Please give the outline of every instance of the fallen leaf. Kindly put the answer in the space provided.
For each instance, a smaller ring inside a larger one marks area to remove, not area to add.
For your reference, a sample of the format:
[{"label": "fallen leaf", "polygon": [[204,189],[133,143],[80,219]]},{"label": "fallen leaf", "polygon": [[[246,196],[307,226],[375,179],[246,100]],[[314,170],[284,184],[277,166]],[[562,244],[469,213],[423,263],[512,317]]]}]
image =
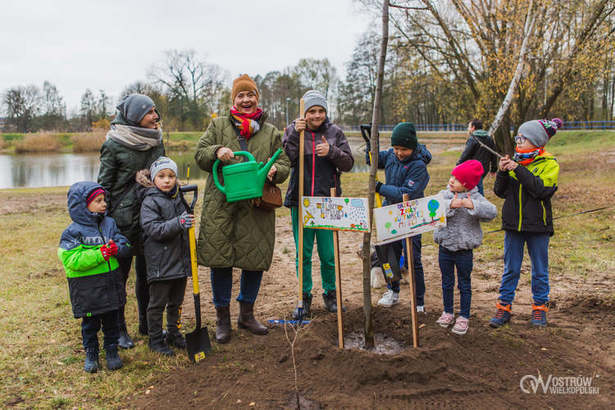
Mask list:
[{"label": "fallen leaf", "polygon": [[250,406],[252,407],[255,406],[255,402],[250,402],[249,405]]},{"label": "fallen leaf", "polygon": [[236,403],[239,404],[242,402],[239,398]]},{"label": "fallen leaf", "polygon": [[422,328],[426,326],[426,324],[421,324],[420,323],[419,328]]},{"label": "fallen leaf", "polygon": [[145,391],[146,396],[147,395],[150,394],[150,390],[149,389]]},{"label": "fallen leaf", "polygon": [[543,351],[547,351],[548,349],[544,347],[542,347],[541,350]]}]

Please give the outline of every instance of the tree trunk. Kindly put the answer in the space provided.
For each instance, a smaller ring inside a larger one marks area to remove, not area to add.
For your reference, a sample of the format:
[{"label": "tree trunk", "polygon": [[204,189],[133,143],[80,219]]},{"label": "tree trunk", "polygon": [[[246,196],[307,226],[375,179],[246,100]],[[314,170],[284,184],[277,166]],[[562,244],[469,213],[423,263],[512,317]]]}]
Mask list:
[{"label": "tree trunk", "polygon": [[[379,136],[378,129],[380,120],[382,92],[383,86],[384,67],[386,58],[388,39],[389,11],[389,0],[384,0],[382,11],[382,33],[380,53],[378,63],[376,87],[372,114],[371,141],[371,154],[368,197],[370,219],[373,228],[373,212],[374,204],[375,182],[378,165]],[[371,282],[370,278],[371,266],[370,256],[371,250],[371,231],[364,234],[363,241],[362,255],[363,259],[363,304],[365,319],[364,331],[365,341],[365,348],[374,348],[374,334],[372,317],[371,294]]]}]

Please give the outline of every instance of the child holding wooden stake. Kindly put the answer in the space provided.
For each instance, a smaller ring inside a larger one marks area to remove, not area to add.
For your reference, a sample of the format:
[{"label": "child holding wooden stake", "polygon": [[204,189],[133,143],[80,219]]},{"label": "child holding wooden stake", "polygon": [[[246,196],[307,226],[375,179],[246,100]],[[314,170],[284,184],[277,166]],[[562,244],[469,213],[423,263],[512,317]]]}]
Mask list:
[{"label": "child holding wooden stake", "polygon": [[[385,169],[385,183],[377,182],[375,191],[385,197],[383,205],[387,205],[402,202],[404,194],[408,194],[410,200],[424,197],[424,191],[430,179],[426,166],[431,161],[432,155],[423,144],[418,144],[414,123],[404,122],[396,125],[392,131],[391,140],[392,148],[386,151],[380,151],[378,157],[378,169]],[[421,235],[412,237],[415,278],[415,288],[417,308],[417,312],[424,312],[424,298],[425,290],[424,275],[421,260]],[[377,303],[382,306],[391,307],[399,302],[400,281],[396,280],[387,284],[387,291]],[[399,241],[396,250],[398,254],[396,259],[399,260],[403,250],[403,241]],[[366,162],[370,163],[369,157],[366,153]]]},{"label": "child holding wooden stake", "polygon": [[[471,274],[473,267],[473,249],[478,247],[482,242],[483,234],[479,223],[491,220],[497,215],[497,208],[491,203],[479,192],[478,185],[482,178],[484,171],[482,164],[476,160],[470,160],[462,163],[453,169],[448,184],[448,188],[440,192],[444,199],[447,211],[447,226],[439,227],[434,233],[434,240],[439,246],[439,254],[438,259],[442,277],[442,292],[444,311],[436,323],[443,327],[447,327],[454,323],[451,332],[462,335],[467,332],[469,325],[471,298]],[[457,270],[458,287],[460,294],[460,310],[459,315],[455,321],[453,309],[454,302],[455,266]]]},{"label": "child holding wooden stake", "polygon": [[[344,133],[338,126],[330,122],[327,116],[328,105],[324,96],[319,91],[309,90],[303,97],[305,104],[305,119],[297,119],[286,128],[283,140],[284,149],[291,162],[291,176],[284,204],[291,209],[293,233],[297,250],[299,230],[303,225],[299,220],[298,212],[299,182],[299,134],[304,131],[305,162],[304,169],[304,196],[331,196],[331,188],[335,188],[337,195],[341,195],[341,172],[350,171],[354,164],[351,149]],[[323,299],[326,309],[330,312],[337,312],[335,276],[335,261],[333,245],[333,232],[326,230],[310,229],[304,228],[303,253],[303,315],[309,318],[312,298],[312,253],[315,240],[320,260],[323,291]],[[295,309],[292,316],[297,320],[301,319],[299,309]],[[296,256],[296,268],[298,272],[298,256]]]},{"label": "child holding wooden stake", "polygon": [[505,231],[504,252],[505,271],[502,277],[496,315],[490,320],[490,326],[497,328],[509,322],[511,317],[511,307],[519,279],[525,244],[527,245],[532,267],[531,282],[533,299],[531,324],[535,326],[546,326],[549,294],[548,253],[549,239],[554,233],[551,204],[551,198],[557,190],[559,166],[555,158],[544,150],[546,144],[562,125],[562,121],[556,118],[551,121],[545,120],[533,120],[524,123],[519,127],[514,158],[504,157],[499,160],[499,170],[496,176],[494,191],[497,196],[505,199],[502,210],[502,227]]}]

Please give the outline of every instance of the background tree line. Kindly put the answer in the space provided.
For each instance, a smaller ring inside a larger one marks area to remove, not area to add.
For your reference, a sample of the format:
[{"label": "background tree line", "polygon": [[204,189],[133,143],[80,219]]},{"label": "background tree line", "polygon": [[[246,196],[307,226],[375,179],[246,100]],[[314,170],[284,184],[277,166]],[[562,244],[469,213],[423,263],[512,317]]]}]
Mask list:
[{"label": "background tree line", "polygon": [[[492,119],[506,93],[516,65],[526,16],[531,16],[536,20],[531,34],[522,78],[500,129],[502,133],[529,119],[558,116],[567,121],[613,120],[615,104],[615,0],[471,0],[393,0],[391,6],[391,27],[382,98],[382,124],[391,124],[404,120],[420,123],[465,123],[473,117]],[[5,119],[4,129],[26,132],[44,129],[75,131],[89,129],[93,122],[110,119],[118,99],[132,92],[145,93],[153,98],[163,117],[165,130],[204,130],[213,115],[224,115],[230,107],[230,76],[227,71],[201,57],[194,50],[171,50],[147,71],[147,80],[128,84],[115,102],[102,90],[84,90],[78,112],[67,114],[66,105],[56,87],[47,81],[40,88],[34,85],[13,87],[2,92],[1,111]],[[369,29],[358,40],[342,79],[327,59],[302,58],[296,65],[263,74],[252,73],[261,93],[261,105],[269,114],[269,121],[282,128],[297,115],[299,98],[307,89],[318,89],[328,97],[330,117],[340,124],[351,126],[370,121],[374,97],[379,34]],[[376,0],[360,0],[361,5],[375,16],[380,12],[381,2]]]}]

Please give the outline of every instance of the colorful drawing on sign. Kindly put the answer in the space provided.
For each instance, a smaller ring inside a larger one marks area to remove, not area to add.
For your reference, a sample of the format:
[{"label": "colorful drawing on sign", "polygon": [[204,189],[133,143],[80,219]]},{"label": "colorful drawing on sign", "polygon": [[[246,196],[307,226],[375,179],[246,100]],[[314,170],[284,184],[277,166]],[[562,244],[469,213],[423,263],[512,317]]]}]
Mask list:
[{"label": "colorful drawing on sign", "polygon": [[446,208],[443,203],[443,197],[439,195],[431,196],[374,209],[374,218],[376,229],[376,244],[384,244],[415,235],[434,230],[439,226],[446,226]]},{"label": "colorful drawing on sign", "polygon": [[321,197],[304,197],[303,201],[302,214],[304,227],[318,229],[341,230],[363,232],[369,232],[370,227],[367,198]]}]

